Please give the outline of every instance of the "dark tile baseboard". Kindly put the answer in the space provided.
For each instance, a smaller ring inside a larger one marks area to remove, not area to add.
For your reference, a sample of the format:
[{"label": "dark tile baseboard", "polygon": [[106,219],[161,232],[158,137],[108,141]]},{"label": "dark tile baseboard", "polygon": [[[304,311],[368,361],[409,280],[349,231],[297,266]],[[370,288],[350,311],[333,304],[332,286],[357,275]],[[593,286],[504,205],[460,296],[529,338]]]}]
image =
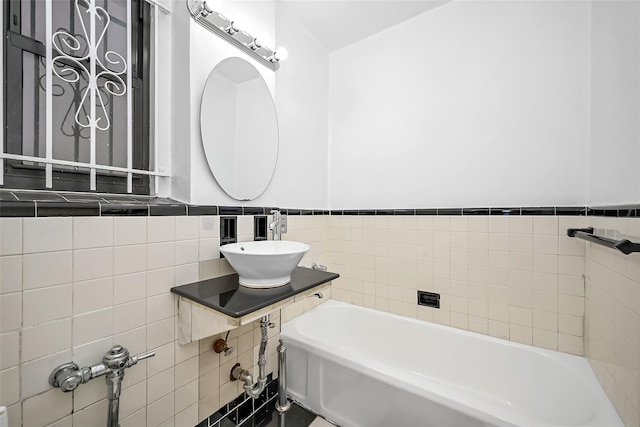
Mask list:
[{"label": "dark tile baseboard", "polygon": [[269,374],[266,388],[256,400],[244,393],[232,401],[224,405],[219,409],[204,420],[194,427],[222,427],[239,426],[252,418],[254,421],[252,425],[263,425],[271,419],[271,414],[274,408],[278,392],[278,385],[277,380],[273,380],[271,374]]}]

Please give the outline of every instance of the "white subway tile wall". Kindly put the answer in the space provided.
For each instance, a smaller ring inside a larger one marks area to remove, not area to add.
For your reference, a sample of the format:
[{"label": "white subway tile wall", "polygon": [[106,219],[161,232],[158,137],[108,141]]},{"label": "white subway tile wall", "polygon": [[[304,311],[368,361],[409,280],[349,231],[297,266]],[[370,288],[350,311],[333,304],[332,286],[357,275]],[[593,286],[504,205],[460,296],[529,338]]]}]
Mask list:
[{"label": "white subway tile wall", "polygon": [[[120,416],[122,427],[161,426],[192,427],[243,391],[240,383],[228,381],[231,366],[238,362],[257,373],[257,354],[260,342],[259,321],[230,332],[230,344],[236,349],[230,356],[218,355],[211,348],[215,337],[181,346],[177,342],[177,305],[171,287],[234,272],[226,261],[219,258],[219,216],[196,217],[114,217],[0,218],[0,405],[8,406],[11,427],[73,426],[82,427],[105,424],[107,415],[106,386],[100,379],[81,385],[73,394],[50,388],[47,378],[56,366],[72,360],[83,366],[97,364],[113,344],[122,344],[134,355],[153,350],[157,355],[127,370],[123,383]],[[313,249],[303,261],[304,265],[327,260],[320,253],[325,246],[321,237],[326,217],[314,218],[290,218],[287,237],[309,243]],[[278,328],[270,331],[272,338],[268,350],[268,373],[276,369],[276,350],[280,312],[272,317]],[[240,216],[238,234],[240,241],[253,240],[253,216]]]},{"label": "white subway tile wall", "polygon": [[237,241],[242,242],[253,241],[254,238],[253,233],[254,226],[253,221],[253,216],[239,216],[237,224]]},{"label": "white subway tile wall", "polygon": [[74,218],[69,217],[57,218],[25,218],[23,225],[23,253],[35,253],[68,250],[72,249],[73,245],[73,235],[72,230]]},{"label": "white subway tile wall", "polygon": [[0,256],[23,254],[23,240],[22,236],[23,232],[22,226],[23,222],[23,218],[4,218],[0,223],[0,233],[3,237],[0,241]]},{"label": "white subway tile wall", "polygon": [[[58,364],[72,360],[84,365],[96,364],[112,344],[122,344],[135,354],[153,350],[157,355],[129,369],[124,379],[121,412],[121,427],[170,425],[191,427],[242,392],[240,384],[228,381],[229,368],[238,362],[251,366],[255,373],[259,340],[259,321],[229,332],[229,344],[236,349],[229,357],[212,352],[211,347],[218,335],[180,347],[176,333],[177,306],[170,287],[231,273],[232,269],[219,253],[219,216],[194,217],[151,217],[0,219],[0,363],[1,405],[7,405],[12,426],[87,426],[106,420],[106,388],[102,380],[92,381],[70,394],[49,388],[45,377]],[[311,246],[301,265],[322,264],[341,275],[322,300],[308,297],[273,314],[274,323],[285,322],[330,298],[537,346],[587,356],[627,426],[638,426],[640,407],[640,262],[637,254],[626,257],[566,236],[566,228],[593,225],[604,235],[640,241],[640,219],[563,217],[415,216],[289,216],[286,239],[305,242]],[[441,308],[437,310],[417,305],[417,289],[441,293]],[[241,216],[238,222],[238,240],[252,240],[253,216]],[[277,328],[270,331],[267,372],[276,371]]]},{"label": "white subway tile wall", "polygon": [[[636,427],[640,425],[640,254],[634,253],[626,256],[613,250],[597,245],[589,245],[586,254],[586,292],[585,352],[604,389],[626,425]],[[634,242],[640,242],[640,218],[602,218],[593,218],[589,225],[594,227],[596,234],[616,239],[628,239]],[[564,327],[571,329],[582,329],[582,325],[565,321]],[[573,286],[567,284],[567,289],[574,291]]]},{"label": "white subway tile wall", "polygon": [[[49,288],[36,289],[31,291],[24,291],[22,295],[22,326],[33,326],[38,324],[71,316],[72,288],[71,284],[62,286],[56,286]],[[51,304],[51,301],[60,301],[56,304]]]},{"label": "white subway tile wall", "polygon": [[[329,220],[330,269],[342,275],[333,285],[333,295],[335,299],[410,317],[430,321],[523,343],[580,355],[584,354],[582,343],[583,332],[581,326],[584,316],[584,242],[566,237],[566,227],[582,227],[587,221],[582,217],[532,216],[330,216]],[[441,293],[440,309],[417,306],[417,290]]]},{"label": "white subway tile wall", "polygon": [[16,256],[0,256],[0,294],[4,294],[9,293],[21,291],[22,277],[22,258],[21,254]]},{"label": "white subway tile wall", "polygon": [[[62,251],[60,252],[50,252],[31,254],[23,256],[22,283],[22,289],[26,290],[71,283],[73,282],[73,251]],[[21,286],[17,283],[9,286]]]},{"label": "white subway tile wall", "polygon": [[113,225],[114,219],[111,217],[75,217],[73,220],[73,245],[74,249],[78,249],[102,247],[110,247],[114,245],[114,234]]},{"label": "white subway tile wall", "polygon": [[[338,299],[383,310],[420,318],[544,347],[582,354],[582,331],[574,325],[582,322],[581,299],[584,295],[584,282],[580,266],[584,264],[584,243],[564,237],[564,228],[558,226],[559,217],[397,217],[337,216],[323,219],[330,222],[329,242],[332,270],[342,273],[335,294]],[[443,293],[442,308],[436,311],[415,306],[416,289],[426,289]],[[584,218],[572,218],[570,226],[578,226]],[[565,268],[559,270],[560,261]]]}]

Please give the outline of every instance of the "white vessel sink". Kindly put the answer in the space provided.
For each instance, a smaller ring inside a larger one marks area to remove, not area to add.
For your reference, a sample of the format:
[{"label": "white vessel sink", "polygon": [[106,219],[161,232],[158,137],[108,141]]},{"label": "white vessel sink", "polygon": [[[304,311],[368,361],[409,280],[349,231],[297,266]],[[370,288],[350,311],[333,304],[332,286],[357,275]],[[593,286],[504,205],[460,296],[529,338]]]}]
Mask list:
[{"label": "white vessel sink", "polygon": [[256,241],[250,242],[228,244],[220,247],[220,250],[238,274],[240,285],[253,288],[271,288],[285,285],[291,281],[291,274],[309,248],[307,244],[289,241]]}]

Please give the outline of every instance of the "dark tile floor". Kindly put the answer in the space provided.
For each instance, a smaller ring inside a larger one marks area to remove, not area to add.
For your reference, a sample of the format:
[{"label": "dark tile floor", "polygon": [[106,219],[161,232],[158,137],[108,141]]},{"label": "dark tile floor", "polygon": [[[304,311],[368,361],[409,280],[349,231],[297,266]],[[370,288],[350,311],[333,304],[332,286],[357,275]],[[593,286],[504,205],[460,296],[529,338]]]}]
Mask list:
[{"label": "dark tile floor", "polygon": [[246,427],[309,427],[316,418],[316,415],[294,403],[291,407],[289,411],[281,415],[275,410],[275,400],[272,404],[266,405],[265,412],[268,412],[262,418],[254,414],[254,418],[253,423],[247,423]]}]

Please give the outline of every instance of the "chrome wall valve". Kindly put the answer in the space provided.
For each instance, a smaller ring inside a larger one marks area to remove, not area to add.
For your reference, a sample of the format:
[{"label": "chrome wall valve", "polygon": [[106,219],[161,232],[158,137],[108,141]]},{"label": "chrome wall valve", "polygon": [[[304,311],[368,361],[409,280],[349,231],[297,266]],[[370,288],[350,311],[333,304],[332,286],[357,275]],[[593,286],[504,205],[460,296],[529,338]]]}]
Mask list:
[{"label": "chrome wall valve", "polygon": [[82,368],[74,362],[65,363],[55,368],[51,373],[48,380],[51,386],[60,388],[64,392],[74,391],[79,385],[87,382],[93,379],[104,375],[108,390],[109,409],[107,427],[118,427],[119,401],[122,381],[125,373],[125,369],[134,365],[139,361],[156,355],[154,351],[131,357],[127,349],[119,345],[114,345],[104,356],[101,363],[96,365]]},{"label": "chrome wall valve", "polygon": [[51,386],[57,387],[66,392],[75,390],[83,382],[83,373],[79,366],[73,362],[66,363],[59,366],[52,371],[49,377],[48,381]]}]

